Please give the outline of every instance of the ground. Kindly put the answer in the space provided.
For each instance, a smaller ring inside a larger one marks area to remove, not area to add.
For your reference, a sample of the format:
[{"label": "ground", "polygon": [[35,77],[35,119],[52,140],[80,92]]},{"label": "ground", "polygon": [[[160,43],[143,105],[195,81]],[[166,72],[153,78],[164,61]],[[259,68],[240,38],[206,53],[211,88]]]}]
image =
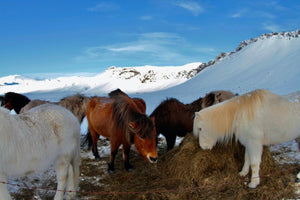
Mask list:
[{"label": "ground", "polygon": [[[177,199],[215,199],[224,199],[232,197],[242,199],[246,199],[250,197],[257,198],[270,199],[271,197],[260,195],[259,190],[265,190],[269,185],[268,180],[263,180],[261,185],[256,189],[248,189],[245,180],[236,178],[236,183],[226,182],[226,176],[222,177],[223,181],[217,182],[211,185],[210,179],[213,179],[208,175],[214,173],[213,168],[218,166],[211,164],[206,172],[208,174],[201,183],[194,180],[182,178],[176,175],[172,175],[174,166],[170,166],[174,162],[169,160],[184,148],[191,148],[186,145],[182,145],[167,153],[164,138],[160,137],[160,141],[158,147],[159,157],[161,158],[157,164],[151,164],[144,161],[132,147],[131,155],[131,163],[134,167],[134,172],[127,172],[123,166],[122,156],[120,150],[117,156],[115,165],[116,171],[116,175],[109,175],[107,171],[107,163],[109,159],[109,140],[102,138],[99,142],[99,150],[100,156],[103,155],[101,161],[95,161],[91,152],[84,149],[81,150],[81,160],[79,189],[77,193],[78,199]],[[14,199],[44,199],[52,199],[55,193],[56,183],[55,173],[52,167],[45,172],[38,175],[22,178],[17,178],[9,179],[9,190]],[[299,163],[298,145],[293,141],[284,145],[271,146],[271,153],[276,163],[280,163],[285,172],[280,172],[275,180],[287,187],[295,184],[294,181],[295,174],[300,170]],[[277,197],[290,198],[291,196],[284,193],[288,189],[283,189],[279,192]],[[187,151],[199,151],[196,143],[196,150],[192,149]],[[233,169],[234,176],[238,174],[237,170]],[[218,173],[226,169],[221,169]],[[188,157],[187,160],[193,160]],[[241,162],[238,167],[242,166]],[[186,177],[190,176],[186,173]],[[238,187],[233,185],[238,184]]]}]

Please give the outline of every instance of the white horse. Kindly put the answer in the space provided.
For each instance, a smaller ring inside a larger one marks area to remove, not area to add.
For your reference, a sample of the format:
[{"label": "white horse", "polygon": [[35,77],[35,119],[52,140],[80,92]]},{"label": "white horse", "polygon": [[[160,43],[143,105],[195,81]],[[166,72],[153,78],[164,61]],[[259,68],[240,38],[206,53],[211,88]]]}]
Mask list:
[{"label": "white horse", "polygon": [[[34,173],[40,172],[46,169],[53,163],[56,169],[57,181],[57,190],[54,199],[59,200],[63,199],[65,189],[75,191],[77,188],[79,175],[80,155],[79,136],[80,138],[80,126],[78,121],[74,115],[66,109],[55,105],[46,104],[36,107],[25,113],[18,115],[10,115],[8,110],[4,108],[0,108],[0,150],[1,154],[0,159],[0,199],[11,199],[6,184],[7,178],[12,177],[25,176]],[[66,193],[66,199],[74,199],[76,193]]]},{"label": "white horse", "polygon": [[261,160],[263,145],[266,145],[290,141],[300,135],[300,103],[290,101],[286,98],[272,93],[266,90],[255,90],[255,91],[242,95],[207,108],[195,113],[193,132],[196,137],[199,137],[199,143],[201,148],[206,149],[211,149],[218,141],[225,142],[231,139],[235,135],[236,139],[240,141],[245,147],[245,159],[243,168],[239,174],[242,176],[246,176],[249,172],[249,168],[251,165],[252,173],[251,181],[248,186],[255,189],[260,182],[259,175],[259,168]]}]

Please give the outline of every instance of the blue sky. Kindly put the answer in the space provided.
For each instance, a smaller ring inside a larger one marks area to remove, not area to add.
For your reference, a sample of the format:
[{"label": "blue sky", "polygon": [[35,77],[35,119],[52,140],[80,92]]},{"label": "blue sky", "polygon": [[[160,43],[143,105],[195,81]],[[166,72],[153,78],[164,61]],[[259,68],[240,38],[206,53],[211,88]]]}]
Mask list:
[{"label": "blue sky", "polygon": [[44,73],[99,73],[111,66],[123,67],[130,66],[157,65],[155,66],[182,65],[193,62],[207,62],[216,57],[220,52],[233,52],[240,42],[266,33],[286,31],[294,31],[300,28],[300,0],[294,0],[193,0],[112,0],[108,1],[100,0],[25,0],[0,0],[0,77],[13,74],[26,75]]}]

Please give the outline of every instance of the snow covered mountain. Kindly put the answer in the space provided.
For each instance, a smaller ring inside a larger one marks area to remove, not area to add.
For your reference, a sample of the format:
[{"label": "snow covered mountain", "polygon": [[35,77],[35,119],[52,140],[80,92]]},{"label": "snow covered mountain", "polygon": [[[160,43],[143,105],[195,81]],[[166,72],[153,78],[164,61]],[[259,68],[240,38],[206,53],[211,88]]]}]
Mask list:
[{"label": "snow covered mountain", "polygon": [[153,104],[158,105],[161,100],[167,96],[177,98],[186,103],[190,102],[201,96],[203,96],[207,93],[214,90],[229,90],[235,93],[242,94],[258,88],[263,89],[268,89],[275,93],[282,94],[289,94],[300,90],[300,30],[297,31],[277,34],[265,34],[257,38],[242,42],[235,52],[227,54],[221,58],[215,60],[213,65],[207,67],[199,73],[193,78],[181,84],[165,90],[155,91],[156,92],[142,95]]},{"label": "snow covered mountain", "polygon": [[122,67],[124,68],[111,67],[102,73],[94,76],[73,76],[61,77],[50,79],[34,79],[16,75],[9,76],[0,78],[0,95],[10,91],[21,93],[26,95],[32,99],[40,99],[53,101],[57,101],[61,98],[76,93],[81,93],[89,96],[96,95],[106,95],[109,91],[119,88],[130,94],[134,94],[145,99],[149,109],[147,109],[148,113],[166,97],[174,97],[179,99],[184,102],[190,102],[199,97],[213,90],[230,90],[235,93],[244,93],[254,89],[261,88],[268,89],[276,93],[282,94],[286,94],[300,90],[300,36],[300,28],[298,31],[267,34],[262,35],[257,38],[244,41],[232,52],[219,54],[215,59],[205,63],[193,63],[182,66],[172,67],[156,67],[152,66],[134,67]]},{"label": "snow covered mountain", "polygon": [[94,76],[75,76],[61,77],[49,79],[35,79],[17,75],[13,75],[0,78],[0,94],[12,91],[12,92],[25,93],[37,93],[42,94],[52,92],[56,92],[61,93],[66,92],[70,94],[79,92],[90,95],[103,95],[114,89],[119,88],[127,92],[142,92],[153,91],[163,89],[182,83],[196,75],[199,67],[202,63],[191,63],[186,65],[177,67],[173,66],[165,67],[145,66],[139,67],[111,67],[102,73]]}]

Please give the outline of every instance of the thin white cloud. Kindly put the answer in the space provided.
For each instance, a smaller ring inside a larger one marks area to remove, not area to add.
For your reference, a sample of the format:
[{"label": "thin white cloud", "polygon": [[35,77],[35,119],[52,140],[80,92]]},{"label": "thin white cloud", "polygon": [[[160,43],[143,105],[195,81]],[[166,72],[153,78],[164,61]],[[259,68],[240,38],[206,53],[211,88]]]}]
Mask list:
[{"label": "thin white cloud", "polygon": [[191,58],[189,53],[181,53],[182,48],[186,51],[193,51],[191,46],[189,46],[185,40],[180,36],[176,34],[171,33],[159,32],[154,32],[152,33],[146,33],[137,35],[137,39],[133,41],[115,44],[92,47],[87,48],[83,54],[75,58],[75,61],[80,62],[102,62],[109,61],[114,63],[118,61],[124,63],[129,60],[133,62],[134,61],[143,61],[147,64],[156,62],[157,63],[169,63],[177,61],[180,62],[189,62]]},{"label": "thin white cloud", "polygon": [[143,16],[139,19],[146,21],[148,21],[153,20],[153,16],[147,15],[148,16]]},{"label": "thin white cloud", "polygon": [[260,15],[265,18],[270,19],[274,19],[277,17],[275,15],[268,12],[262,12]]},{"label": "thin white cloud", "polygon": [[135,45],[130,45],[118,47],[107,47],[106,49],[113,52],[136,52],[147,51],[147,50],[149,46],[150,45],[144,44],[139,44]]},{"label": "thin white cloud", "polygon": [[191,1],[177,1],[179,2],[175,2],[174,5],[178,6],[187,10],[191,12],[194,16],[198,16],[200,13],[204,12],[204,10],[197,2]]},{"label": "thin white cloud", "polygon": [[281,29],[279,25],[273,23],[265,22],[267,23],[263,23],[263,29],[264,29],[268,31],[275,32],[280,32]]},{"label": "thin white cloud", "polygon": [[248,10],[249,9],[243,9],[239,10],[239,11],[235,13],[230,16],[232,18],[239,18],[243,17],[247,14]]},{"label": "thin white cloud", "polygon": [[279,3],[277,2],[279,1],[271,1],[269,2],[264,2],[265,7],[279,11],[283,11],[288,9],[287,8],[283,6]]},{"label": "thin white cloud", "polygon": [[93,12],[105,12],[119,9],[119,6],[117,4],[110,2],[102,2],[93,7],[88,8],[87,10]]}]

